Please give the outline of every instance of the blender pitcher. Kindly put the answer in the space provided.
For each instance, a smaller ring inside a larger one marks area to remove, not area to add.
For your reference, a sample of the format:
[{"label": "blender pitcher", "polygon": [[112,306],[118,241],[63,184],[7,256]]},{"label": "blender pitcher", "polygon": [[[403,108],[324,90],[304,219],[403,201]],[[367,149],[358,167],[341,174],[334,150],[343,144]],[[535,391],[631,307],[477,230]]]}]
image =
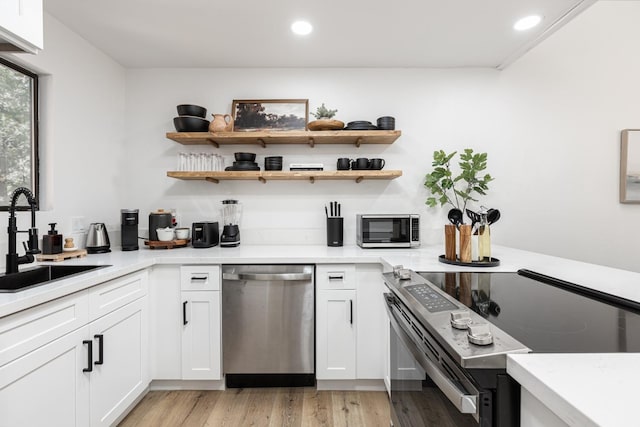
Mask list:
[{"label": "blender pitcher", "polygon": [[221,214],[223,222],[223,228],[220,240],[220,247],[237,247],[240,243],[240,239],[239,224],[242,211],[242,207],[237,200],[223,200],[222,203]]}]

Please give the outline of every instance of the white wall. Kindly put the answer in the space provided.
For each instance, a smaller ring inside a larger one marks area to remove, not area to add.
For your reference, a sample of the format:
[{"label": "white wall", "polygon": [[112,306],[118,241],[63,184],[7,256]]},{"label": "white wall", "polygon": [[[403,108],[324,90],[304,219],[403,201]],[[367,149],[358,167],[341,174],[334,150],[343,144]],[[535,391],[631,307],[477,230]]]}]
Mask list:
[{"label": "white wall", "polygon": [[[36,55],[16,54],[6,56],[41,75],[40,136],[41,185],[41,210],[37,216],[40,235],[46,234],[49,222],[58,222],[58,231],[69,237],[71,230],[71,216],[84,216],[86,224],[93,222],[104,222],[119,226],[119,211],[121,192],[125,187],[123,161],[125,86],[125,70],[121,66],[49,15],[45,13],[45,49]],[[18,213],[19,230],[28,227],[30,219],[28,213]],[[0,233],[0,247],[6,248],[6,233]],[[4,265],[5,257],[1,256],[0,264]],[[74,235],[77,241],[82,235]]]},{"label": "white wall", "polygon": [[[354,243],[354,217],[357,212],[417,212],[423,216],[424,242],[440,244],[447,210],[429,209],[423,204],[428,194],[422,186],[434,149],[459,150],[468,147],[488,152],[489,171],[495,178],[488,197],[481,199],[484,205],[502,210],[502,219],[492,228],[494,243],[639,271],[636,255],[640,250],[639,231],[635,225],[640,207],[618,203],[619,132],[624,128],[638,127],[640,62],[633,53],[640,37],[640,4],[633,2],[600,2],[504,71],[473,69],[459,70],[391,69],[146,69],[127,71],[127,145],[129,168],[139,171],[129,184],[124,205],[141,208],[141,226],[146,226],[148,212],[157,208],[177,208],[184,225],[196,220],[217,219],[221,199],[236,197],[245,205],[242,229],[245,243],[324,243],[324,205],[331,200],[341,201],[346,219],[345,244]],[[339,109],[336,119],[374,121],[380,115],[393,115],[403,136],[391,146],[321,146],[316,148],[279,146],[258,147],[244,146],[240,150],[257,152],[259,162],[266,155],[285,155],[285,164],[294,161],[321,161],[333,169],[336,157],[386,157],[387,168],[404,170],[401,178],[391,181],[353,182],[223,182],[216,184],[168,179],[165,171],[175,169],[178,151],[213,151],[225,155],[229,162],[236,148],[186,147],[164,138],[165,132],[173,130],[172,121],[177,103],[194,103],[207,107],[210,113],[229,113],[233,98],[309,98],[312,112],[322,102]]]}]

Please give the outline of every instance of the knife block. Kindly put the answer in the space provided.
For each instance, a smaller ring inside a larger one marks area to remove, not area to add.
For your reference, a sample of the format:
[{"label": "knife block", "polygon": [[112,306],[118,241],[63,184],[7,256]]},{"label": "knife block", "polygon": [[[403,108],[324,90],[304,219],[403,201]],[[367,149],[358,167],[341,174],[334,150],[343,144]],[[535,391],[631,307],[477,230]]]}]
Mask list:
[{"label": "knife block", "polygon": [[327,246],[334,247],[343,246],[343,217],[328,217],[327,220]]}]

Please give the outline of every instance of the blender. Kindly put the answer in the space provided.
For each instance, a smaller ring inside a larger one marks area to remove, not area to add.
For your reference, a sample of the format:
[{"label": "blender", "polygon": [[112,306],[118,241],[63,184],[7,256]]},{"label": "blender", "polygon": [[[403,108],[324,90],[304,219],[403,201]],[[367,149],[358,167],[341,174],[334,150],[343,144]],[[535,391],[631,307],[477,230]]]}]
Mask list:
[{"label": "blender", "polygon": [[240,245],[240,239],[239,224],[242,211],[242,207],[237,200],[222,200],[222,210],[223,228],[220,240],[220,247],[234,247]]}]

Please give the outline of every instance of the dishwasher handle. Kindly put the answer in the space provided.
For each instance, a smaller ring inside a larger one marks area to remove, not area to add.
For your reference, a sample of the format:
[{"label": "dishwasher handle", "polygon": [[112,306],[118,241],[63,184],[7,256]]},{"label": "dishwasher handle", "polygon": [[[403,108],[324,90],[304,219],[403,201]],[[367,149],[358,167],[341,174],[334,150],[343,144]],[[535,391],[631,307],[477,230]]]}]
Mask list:
[{"label": "dishwasher handle", "polygon": [[283,281],[289,281],[312,280],[312,273],[223,273],[222,278],[225,280],[244,280],[267,281],[272,281],[276,280]]}]

